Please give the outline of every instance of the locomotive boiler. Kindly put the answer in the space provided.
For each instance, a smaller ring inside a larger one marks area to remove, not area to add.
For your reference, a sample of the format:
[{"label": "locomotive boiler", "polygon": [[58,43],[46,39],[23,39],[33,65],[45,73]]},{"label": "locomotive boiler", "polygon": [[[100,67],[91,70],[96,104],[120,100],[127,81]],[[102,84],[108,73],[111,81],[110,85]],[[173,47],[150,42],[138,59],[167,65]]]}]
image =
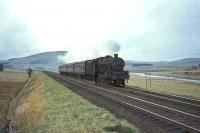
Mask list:
[{"label": "locomotive boiler", "polygon": [[116,86],[120,86],[124,87],[125,85],[125,80],[128,80],[129,78],[129,73],[128,71],[124,71],[125,62],[124,61],[122,58],[118,57],[118,54],[114,54],[114,57],[108,55],[104,57],[100,57],[95,59],[83,61],[81,62],[76,62],[59,66],[59,72],[64,75],[74,75],[79,77],[83,79],[92,80],[93,80],[97,83],[112,85]]}]

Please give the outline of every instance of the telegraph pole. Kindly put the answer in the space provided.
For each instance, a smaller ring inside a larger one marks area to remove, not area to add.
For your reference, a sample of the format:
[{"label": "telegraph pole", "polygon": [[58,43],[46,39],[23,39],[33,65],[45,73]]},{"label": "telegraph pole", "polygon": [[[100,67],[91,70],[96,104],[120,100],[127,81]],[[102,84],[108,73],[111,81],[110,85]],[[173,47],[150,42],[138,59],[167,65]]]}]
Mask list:
[{"label": "telegraph pole", "polygon": [[148,73],[146,71],[146,90],[147,88],[147,75]]},{"label": "telegraph pole", "polygon": [[151,89],[151,74],[149,74],[149,78],[150,82],[149,84]]}]

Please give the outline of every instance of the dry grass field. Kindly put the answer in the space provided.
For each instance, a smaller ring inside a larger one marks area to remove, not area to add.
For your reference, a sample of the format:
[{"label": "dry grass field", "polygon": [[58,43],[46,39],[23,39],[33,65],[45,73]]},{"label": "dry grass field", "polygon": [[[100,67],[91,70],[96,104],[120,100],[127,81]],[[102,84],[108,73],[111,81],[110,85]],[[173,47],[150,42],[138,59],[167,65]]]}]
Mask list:
[{"label": "dry grass field", "polygon": [[9,99],[13,97],[19,90],[22,85],[25,81],[26,79],[26,75],[25,73],[17,72],[7,72],[3,71],[5,72],[0,72],[0,128],[2,127],[4,123],[6,118],[6,114],[8,110]]},{"label": "dry grass field", "polygon": [[128,83],[128,85],[136,87],[140,87],[141,88],[150,90],[151,91],[167,93],[172,94],[189,97],[192,98],[200,99],[200,84],[198,83],[192,83],[184,81],[173,80],[167,79],[155,78],[151,78],[151,87],[150,84],[150,80],[148,77],[147,89],[146,87],[146,77],[138,76],[135,76],[131,77]]},{"label": "dry grass field", "polygon": [[2,71],[4,72],[0,72],[0,81],[16,81],[21,82],[19,81],[23,82],[27,77],[27,74],[24,72],[9,71]]},{"label": "dry grass field", "polygon": [[186,71],[177,71],[171,72],[171,75],[178,76],[183,78],[194,79],[200,80],[200,69],[196,70],[190,71],[192,70],[188,71],[190,70]]},{"label": "dry grass field", "polygon": [[198,70],[173,70],[169,71],[157,72],[150,72],[154,75],[156,75],[169,76],[181,78],[192,79],[196,80],[200,80],[200,69],[196,69]]}]

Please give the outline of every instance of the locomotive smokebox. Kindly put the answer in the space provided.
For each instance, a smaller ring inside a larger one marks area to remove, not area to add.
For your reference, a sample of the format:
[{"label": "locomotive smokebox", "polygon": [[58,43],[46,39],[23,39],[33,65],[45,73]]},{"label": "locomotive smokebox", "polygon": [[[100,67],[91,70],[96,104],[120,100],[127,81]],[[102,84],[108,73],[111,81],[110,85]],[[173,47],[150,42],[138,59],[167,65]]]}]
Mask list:
[{"label": "locomotive smokebox", "polygon": [[114,54],[114,58],[118,58],[118,54]]}]

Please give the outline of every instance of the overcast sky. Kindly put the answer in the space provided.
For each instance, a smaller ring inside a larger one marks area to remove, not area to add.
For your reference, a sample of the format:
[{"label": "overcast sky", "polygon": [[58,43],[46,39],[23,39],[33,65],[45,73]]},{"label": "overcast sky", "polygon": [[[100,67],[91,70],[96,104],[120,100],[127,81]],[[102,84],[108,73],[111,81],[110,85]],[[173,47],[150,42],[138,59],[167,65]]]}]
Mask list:
[{"label": "overcast sky", "polygon": [[118,53],[125,59],[150,61],[163,60],[173,60],[188,57],[200,57],[200,0],[114,0],[0,0],[0,60],[11,58],[20,57],[41,52],[63,50],[70,51],[66,59],[70,58],[74,60],[78,60],[87,59],[108,54]]}]

